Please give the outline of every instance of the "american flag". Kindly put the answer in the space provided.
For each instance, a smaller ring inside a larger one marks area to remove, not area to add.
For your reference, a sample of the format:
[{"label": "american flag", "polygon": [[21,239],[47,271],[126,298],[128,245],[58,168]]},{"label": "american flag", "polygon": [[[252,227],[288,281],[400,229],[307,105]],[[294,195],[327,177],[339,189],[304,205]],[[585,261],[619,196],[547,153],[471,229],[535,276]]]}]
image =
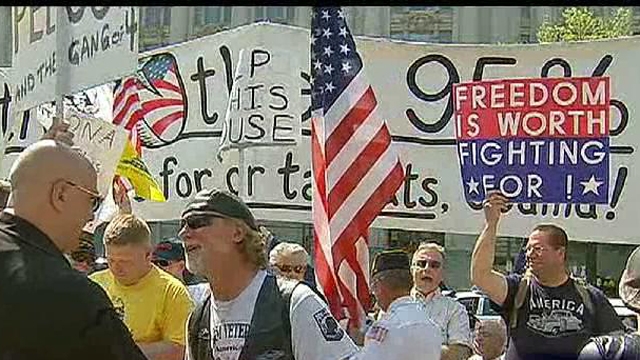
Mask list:
[{"label": "american flag", "polygon": [[370,308],[368,228],[399,188],[404,178],[404,171],[398,156],[393,149],[390,134],[385,122],[376,112],[377,101],[372,88],[365,78],[362,59],[356,49],[356,45],[347,25],[344,12],[338,7],[315,7],[312,14],[311,44],[312,100],[312,165],[314,175],[312,205],[316,271],[318,281],[328,301],[332,313],[339,321],[348,317],[350,326],[361,326],[366,312]]},{"label": "american flag", "polygon": [[[176,122],[185,123],[185,90],[178,78],[176,61],[173,55],[165,53],[151,56],[137,72],[134,76],[123,79],[114,90],[114,124],[124,124],[125,128],[131,131],[130,137],[139,154],[145,138],[150,139],[151,135],[162,138],[169,127]],[[150,130],[144,127],[143,122],[147,124]]]}]

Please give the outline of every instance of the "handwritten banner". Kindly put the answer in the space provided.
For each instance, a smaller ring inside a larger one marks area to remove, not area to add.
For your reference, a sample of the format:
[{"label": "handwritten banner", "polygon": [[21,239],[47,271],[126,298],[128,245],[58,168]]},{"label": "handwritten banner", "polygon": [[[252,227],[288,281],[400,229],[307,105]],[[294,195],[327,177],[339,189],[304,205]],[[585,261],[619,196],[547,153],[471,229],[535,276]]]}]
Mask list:
[{"label": "handwritten banner", "polygon": [[[533,45],[443,45],[389,41],[381,39],[357,38],[370,81],[378,96],[378,113],[387,120],[405,168],[406,179],[393,200],[374,223],[376,227],[478,234],[483,222],[482,208],[476,202],[468,202],[461,187],[453,96],[453,84],[492,80],[579,77],[610,77],[609,161],[608,204],[551,204],[530,202],[510,205],[501,228],[501,235],[524,236],[536,223],[554,221],[564,226],[572,239],[594,241],[640,243],[634,230],[637,219],[634,208],[640,200],[640,173],[633,167],[638,163],[636,149],[640,136],[640,126],[636,120],[640,99],[636,79],[640,78],[640,37],[585,43]],[[300,142],[292,147],[251,149],[246,151],[243,196],[258,218],[264,220],[310,223],[311,190],[310,139],[310,121],[309,32],[305,29],[275,24],[262,23],[240,27],[195,40],[141,54],[141,60],[166,55],[175,59],[177,83],[184,92],[184,117],[177,121],[174,132],[159,134],[151,117],[141,125],[148,135],[143,138],[143,159],[166,197],[167,203],[142,202],[134,204],[134,211],[149,220],[175,220],[187,202],[201,189],[216,186],[236,192],[238,183],[237,153],[230,151],[228,161],[221,165],[215,157],[232,88],[238,53],[241,49],[266,51],[275,59],[283,53],[296,55],[302,66],[291,69],[289,87],[296,90],[288,94],[302,104],[289,110],[303,121]],[[574,178],[574,194],[582,193],[581,179]],[[32,120],[24,127],[28,132],[40,128]],[[141,99],[148,96],[146,89],[140,92]],[[606,192],[601,184],[599,191]]]},{"label": "handwritten banner", "polygon": [[557,203],[608,204],[609,164],[610,93],[610,79],[605,77],[587,78],[546,78],[497,80],[455,84],[453,88],[453,100],[455,111],[457,145],[465,196],[468,202],[481,202],[490,190],[499,190],[516,203]]},{"label": "handwritten banner", "polygon": [[15,111],[26,110],[48,101],[54,100],[56,96],[74,93],[121,77],[135,70],[138,55],[137,24],[138,10],[134,7],[13,7],[13,26],[14,30],[12,79]]},{"label": "handwritten banner", "polygon": [[300,141],[301,131],[301,118],[291,109],[298,109],[305,106],[299,94],[293,95],[298,89],[289,86],[295,79],[290,69],[295,68],[300,68],[303,64],[294,64],[295,60],[300,58],[284,52],[272,53],[264,50],[256,49],[249,51],[242,49],[240,53],[236,72],[221,137],[219,153],[238,146],[261,146],[295,145]]}]

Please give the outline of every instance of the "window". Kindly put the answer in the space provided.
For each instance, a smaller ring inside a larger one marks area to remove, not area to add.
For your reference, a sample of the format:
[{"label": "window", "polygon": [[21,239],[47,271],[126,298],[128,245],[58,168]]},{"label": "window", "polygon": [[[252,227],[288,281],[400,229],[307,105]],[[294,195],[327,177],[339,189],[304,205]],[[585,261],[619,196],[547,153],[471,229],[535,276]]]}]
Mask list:
[{"label": "window", "polygon": [[483,306],[482,315],[489,316],[496,316],[501,315],[491,307],[491,300],[488,298],[484,297],[483,300]]},{"label": "window", "polygon": [[196,7],[195,20],[196,25],[223,24],[228,24],[231,22],[232,12],[232,7],[226,6],[209,6],[205,7]]},{"label": "window", "polygon": [[171,7],[164,7],[155,6],[151,7],[146,7],[145,12],[144,20],[143,22],[145,27],[169,26],[171,22]]},{"label": "window", "polygon": [[268,21],[282,23],[293,23],[295,16],[295,7],[281,6],[260,6],[255,8],[255,21]]},{"label": "window", "polygon": [[456,300],[463,305],[468,313],[476,315],[479,302],[479,297],[467,297],[465,298],[461,298]]},{"label": "window", "polygon": [[441,30],[439,34],[439,41],[443,43],[451,43],[452,41],[452,31],[450,30]]}]

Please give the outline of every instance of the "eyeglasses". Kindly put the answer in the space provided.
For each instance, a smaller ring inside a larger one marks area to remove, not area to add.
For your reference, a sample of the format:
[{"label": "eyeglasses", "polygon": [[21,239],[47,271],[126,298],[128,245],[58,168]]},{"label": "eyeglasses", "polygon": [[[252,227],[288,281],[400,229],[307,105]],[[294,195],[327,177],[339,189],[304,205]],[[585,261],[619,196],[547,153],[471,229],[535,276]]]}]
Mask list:
[{"label": "eyeglasses", "polygon": [[103,199],[101,195],[93,191],[75,183],[71,181],[67,180],[65,180],[66,183],[71,186],[90,196],[91,196],[92,202],[92,211],[95,212],[99,209]]},{"label": "eyeglasses", "polygon": [[296,266],[288,265],[281,265],[275,264],[275,268],[276,266],[281,272],[285,273],[289,273],[293,272],[298,273],[302,273],[305,269],[306,271],[306,265],[300,265]]},{"label": "eyeglasses", "polygon": [[421,269],[425,269],[429,268],[438,269],[443,265],[440,261],[428,259],[420,259],[422,260],[417,260],[412,264],[413,266]]},{"label": "eyeglasses", "polygon": [[171,262],[167,260],[163,259],[157,259],[159,260],[154,260],[153,263],[158,266],[162,267],[166,267],[172,264],[171,263]]},{"label": "eyeglasses", "polygon": [[534,245],[532,246],[528,246],[525,248],[525,252],[528,253],[534,252],[539,254],[547,250],[547,248],[543,246],[539,245]]},{"label": "eyeglasses", "polygon": [[180,219],[180,229],[182,229],[186,226],[193,230],[208,226],[209,226],[213,223],[213,219],[218,218],[223,218],[222,216],[214,215],[195,215]]}]

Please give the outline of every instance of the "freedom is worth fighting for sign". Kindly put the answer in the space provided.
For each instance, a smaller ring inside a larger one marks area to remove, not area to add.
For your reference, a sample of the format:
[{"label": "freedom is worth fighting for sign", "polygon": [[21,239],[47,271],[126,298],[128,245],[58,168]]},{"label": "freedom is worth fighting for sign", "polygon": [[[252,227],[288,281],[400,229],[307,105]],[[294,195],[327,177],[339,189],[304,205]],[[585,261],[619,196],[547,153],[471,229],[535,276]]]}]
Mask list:
[{"label": "freedom is worth fighting for sign", "polygon": [[[501,226],[501,235],[524,236],[536,223],[552,221],[561,224],[575,240],[640,243],[636,229],[638,220],[635,204],[640,203],[640,172],[636,168],[640,127],[637,122],[640,105],[639,78],[640,38],[562,44],[472,45],[415,43],[356,37],[370,83],[378,99],[378,112],[386,121],[401,158],[406,175],[402,186],[374,223],[375,227],[477,234],[483,225],[482,205],[468,198],[468,185],[462,186],[453,85],[487,81],[505,84],[505,106],[509,83],[556,79],[590,78],[590,95],[608,102],[608,125],[601,126],[595,113],[591,125],[601,144],[608,142],[608,149],[576,144],[554,145],[555,157],[564,156],[563,161],[572,162],[575,154],[581,163],[602,159],[594,168],[608,166],[608,180],[596,174],[587,194],[581,182],[589,181],[591,176],[573,177],[571,195],[577,199],[572,204],[565,196],[559,204],[536,201],[537,193],[510,205]],[[149,220],[176,220],[183,208],[198,190],[215,186],[237,192],[239,172],[246,176],[242,196],[260,220],[311,223],[310,98],[310,35],[308,29],[274,24],[258,23],[140,54],[138,71],[145,81],[138,94],[145,104],[166,104],[147,113],[140,126],[143,158],[167,199],[166,203],[134,202],[134,211]],[[301,138],[295,146],[246,149],[244,171],[238,172],[237,151],[230,151],[223,165],[217,160],[216,154],[230,98],[235,100],[234,75],[241,49],[246,51],[250,67],[256,74],[267,68],[281,68],[282,64],[268,64],[290,56],[301,57],[290,68],[290,76],[256,89],[242,88],[249,114],[257,114],[242,127],[234,127],[234,138],[258,137],[257,141],[274,141],[272,129],[280,127],[284,115],[301,121]],[[573,138],[573,116],[567,111],[597,109],[600,105],[587,99],[587,105],[576,108],[558,107],[564,114],[566,123],[554,127],[555,135],[561,127],[567,134],[550,139],[547,135],[530,136],[521,129],[507,127],[505,138],[513,139],[514,150],[519,150],[518,138],[527,140],[531,151],[549,149],[549,143]],[[19,124],[7,148],[8,164],[40,128],[28,112],[14,118]],[[161,79],[151,76],[154,63],[167,61],[170,71]],[[477,123],[480,133],[466,142],[480,142],[489,129],[480,112]],[[566,175],[556,191],[538,187],[541,197],[559,194],[566,196]],[[516,107],[520,112],[519,127],[527,109],[516,104],[523,100],[516,96],[512,119],[502,118],[514,127]],[[0,89],[0,109],[11,108],[11,94]],[[494,145],[489,145],[482,156],[491,163],[498,155]],[[539,131],[540,121],[530,116],[527,121],[528,130]],[[610,78],[601,96],[596,85],[598,78]],[[473,90],[468,89],[461,106],[472,105]],[[578,132],[588,131],[588,118],[581,117]],[[161,80],[171,84],[154,92],[153,84]],[[269,106],[279,108],[272,117],[261,111]],[[499,187],[501,174],[495,171],[491,185]],[[605,204],[595,200],[595,191],[608,198]],[[545,87],[551,97],[554,89],[543,81],[536,87]],[[472,146],[468,146],[465,161],[472,161]],[[530,156],[523,167],[535,168]],[[559,90],[560,99],[567,99],[566,89]],[[476,131],[471,124],[463,133]],[[484,103],[489,107],[491,99],[485,95]],[[550,113],[545,115],[548,133]],[[519,165],[517,151],[512,160]],[[529,144],[541,140],[545,145]]]},{"label": "freedom is worth fighting for sign", "polygon": [[609,171],[610,77],[573,77],[569,78],[531,78],[494,80],[455,84],[453,90],[454,115],[456,126],[457,148],[466,200],[472,202],[482,202],[489,191],[498,190],[515,203],[555,203],[608,204]]}]

